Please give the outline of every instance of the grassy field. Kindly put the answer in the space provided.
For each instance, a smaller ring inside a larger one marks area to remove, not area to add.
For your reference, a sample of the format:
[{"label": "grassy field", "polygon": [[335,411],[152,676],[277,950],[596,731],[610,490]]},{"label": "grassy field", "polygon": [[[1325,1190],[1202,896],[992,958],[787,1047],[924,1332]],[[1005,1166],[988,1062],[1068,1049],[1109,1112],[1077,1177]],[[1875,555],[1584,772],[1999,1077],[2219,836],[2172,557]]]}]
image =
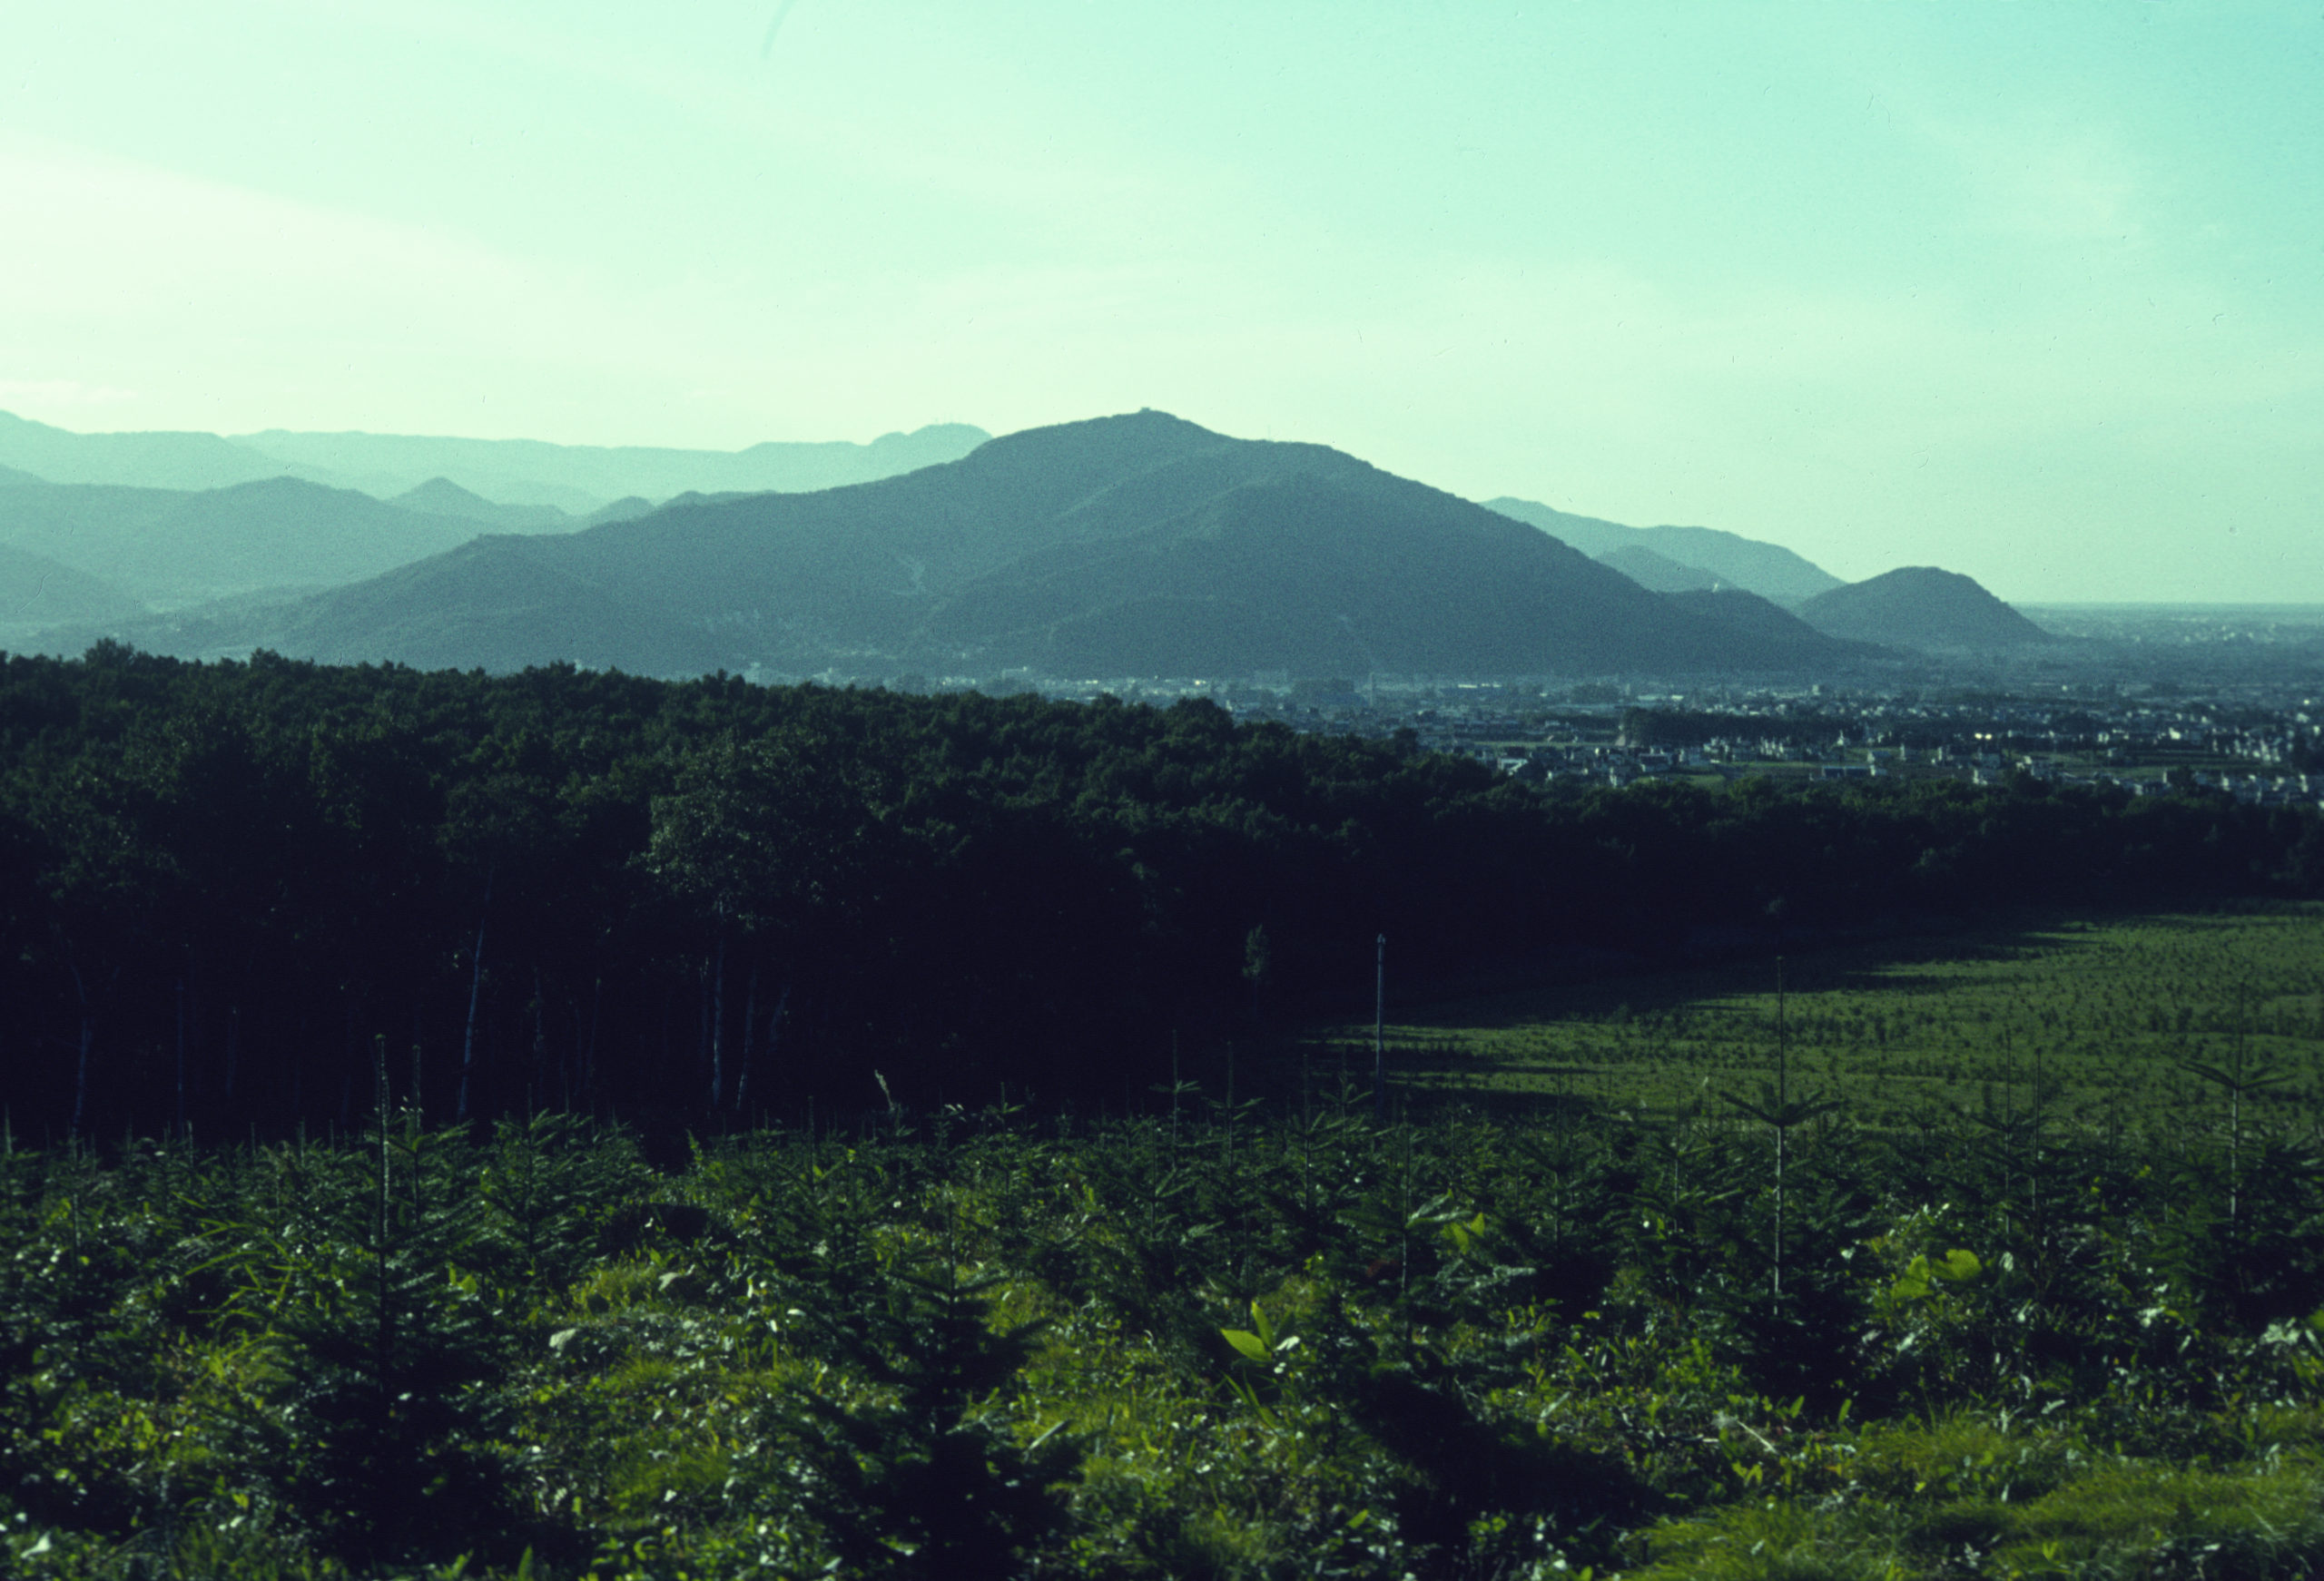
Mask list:
[{"label": "grassy field", "polygon": [[[2102,1125],[2182,1115],[2200,1124],[2228,1102],[2224,1085],[2187,1070],[2185,1061],[2278,1075],[2280,1083],[2252,1098],[2255,1118],[2308,1114],[2324,1095],[2324,907],[2311,904],[2129,918],[2046,918],[2005,928],[1817,950],[1786,959],[1779,1003],[1777,963],[1766,958],[1693,972],[1628,977],[1392,1008],[1386,1034],[1391,1077],[1406,1101],[1459,1098],[1487,1106],[1669,1116],[1754,1092],[1775,1077],[1780,1051],[1791,1089],[1838,1098],[1859,1122],[1887,1126],[1922,1125],[1951,1111],[2024,1113],[2038,1103],[2052,1119]],[[1313,1044],[1317,1057],[1369,1070],[1371,1026],[1324,1028]]]}]

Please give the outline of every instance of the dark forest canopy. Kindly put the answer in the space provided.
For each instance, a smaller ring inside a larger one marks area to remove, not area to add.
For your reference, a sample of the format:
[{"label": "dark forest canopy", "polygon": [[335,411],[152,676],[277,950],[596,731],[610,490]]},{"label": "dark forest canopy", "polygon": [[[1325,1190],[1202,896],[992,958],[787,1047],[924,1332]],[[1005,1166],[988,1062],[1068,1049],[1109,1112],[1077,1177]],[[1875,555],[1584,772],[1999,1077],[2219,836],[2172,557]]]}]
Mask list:
[{"label": "dark forest canopy", "polygon": [[1367,990],[1374,935],[1389,934],[1400,983],[1618,951],[1659,959],[1698,943],[2039,901],[2121,905],[2230,894],[2324,892],[2324,836],[2313,816],[2203,799],[1935,783],[1540,790],[1405,746],[1238,724],[1219,707],[760,687],[726,675],[672,683],[557,666],[505,677],[289,662],[191,664],[103,644],[78,661],[15,657],[0,663],[0,960],[11,1016],[0,1033],[0,1095],[19,1134],[330,1125],[366,1104],[374,1039],[385,1039],[398,1091],[442,1118],[568,1105],[685,1125],[881,1103],[874,1073],[912,1106],[1029,1094],[1037,1101],[1123,1104],[1168,1074],[1174,1041],[1196,1057],[1316,996]]}]

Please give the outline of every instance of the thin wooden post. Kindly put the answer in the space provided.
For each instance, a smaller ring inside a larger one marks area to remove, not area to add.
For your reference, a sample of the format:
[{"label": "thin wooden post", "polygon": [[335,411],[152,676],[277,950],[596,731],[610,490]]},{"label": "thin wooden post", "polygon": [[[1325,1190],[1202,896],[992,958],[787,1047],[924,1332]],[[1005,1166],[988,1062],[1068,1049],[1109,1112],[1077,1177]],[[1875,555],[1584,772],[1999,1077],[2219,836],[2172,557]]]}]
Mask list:
[{"label": "thin wooden post", "polygon": [[1384,963],[1385,936],[1383,932],[1376,939],[1375,977],[1375,1060],[1374,1089],[1374,1108],[1375,1124],[1384,1122]]}]

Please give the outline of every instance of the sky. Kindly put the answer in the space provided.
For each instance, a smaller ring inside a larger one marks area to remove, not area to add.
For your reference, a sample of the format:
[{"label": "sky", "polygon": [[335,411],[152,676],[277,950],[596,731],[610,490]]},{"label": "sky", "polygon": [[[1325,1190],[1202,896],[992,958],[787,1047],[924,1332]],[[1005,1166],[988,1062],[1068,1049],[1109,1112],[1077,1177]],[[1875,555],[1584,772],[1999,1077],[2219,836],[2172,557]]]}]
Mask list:
[{"label": "sky", "polygon": [[2296,6],[2151,0],[1848,4],[1087,0],[19,0],[0,9],[0,408],[74,429],[362,429],[728,448],[969,421],[999,432],[1152,406],[1238,437],[1319,441],[1472,499],[1508,494],[1631,524],[1699,523],[1784,544],[1850,580],[1904,565],[1942,565],[2017,601],[2324,601],[2324,0]]}]

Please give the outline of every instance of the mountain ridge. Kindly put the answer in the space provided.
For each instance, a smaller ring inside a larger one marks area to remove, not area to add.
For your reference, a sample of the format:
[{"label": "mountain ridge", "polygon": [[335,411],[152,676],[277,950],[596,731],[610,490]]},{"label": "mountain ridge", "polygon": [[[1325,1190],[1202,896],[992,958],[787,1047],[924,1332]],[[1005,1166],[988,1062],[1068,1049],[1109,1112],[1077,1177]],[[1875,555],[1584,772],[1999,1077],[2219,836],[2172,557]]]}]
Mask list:
[{"label": "mountain ridge", "polygon": [[279,476],[207,490],[187,491],[86,484],[49,484],[0,488],[0,542],[44,555],[112,584],[143,604],[187,604],[266,589],[358,580],[456,546],[477,533],[477,523],[408,512],[361,493]]},{"label": "mountain ridge", "polygon": [[963,455],[991,436],[971,425],[948,424],[889,433],[871,441],[763,441],[735,451],[635,446],[566,446],[543,440],[271,430],[234,437],[234,442],[283,464],[333,474],[369,491],[399,494],[438,476],[495,504],[556,508],[581,516],[611,501],[634,495],[663,500],[686,492],[808,492],[892,476]]},{"label": "mountain ridge", "polygon": [[387,499],[441,476],[493,504],[558,509],[580,516],[629,495],[662,499],[688,491],[804,491],[874,479],[962,456],[991,436],[968,424],[940,424],[885,434],[871,441],[762,441],[736,451],[648,447],[560,446],[550,441],[271,429],[237,436],[168,430],[81,433],[0,411],[0,465],[52,483],[203,491],[288,475]]},{"label": "mountain ridge", "polygon": [[1149,410],[1024,431],[989,441],[965,457],[891,477],[812,493],[680,498],[645,515],[556,536],[488,535],[383,576],[210,628],[202,641],[221,651],[261,644],[295,656],[511,666],[563,660],[664,674],[717,667],[803,673],[841,666],[950,670],[1032,665],[1059,675],[1193,674],[1310,668],[1519,673],[1662,667],[1676,670],[1797,669],[1852,652],[1803,624],[1700,618],[1527,525],[1327,447],[1235,438]]},{"label": "mountain ridge", "polygon": [[1484,503],[1487,508],[1525,522],[1596,557],[1623,547],[1640,547],[1678,564],[1706,571],[1736,586],[1788,605],[1843,585],[1842,580],[1782,545],[1748,538],[1722,529],[1683,525],[1663,525],[1641,528],[1560,511],[1541,503],[1502,496]]}]

